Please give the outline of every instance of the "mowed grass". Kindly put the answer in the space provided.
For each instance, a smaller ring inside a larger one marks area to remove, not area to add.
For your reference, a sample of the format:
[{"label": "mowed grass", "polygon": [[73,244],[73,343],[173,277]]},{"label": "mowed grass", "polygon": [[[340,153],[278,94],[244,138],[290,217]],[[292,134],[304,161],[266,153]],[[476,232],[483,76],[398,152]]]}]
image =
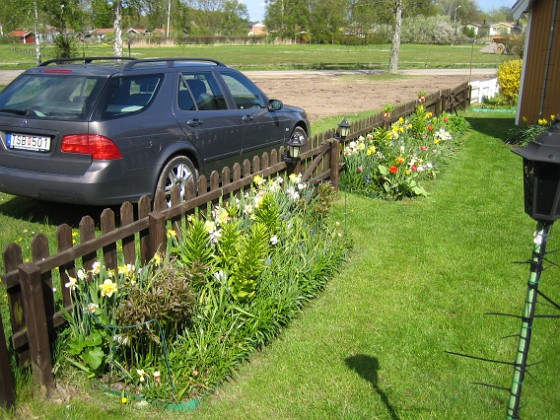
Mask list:
[{"label": "mowed grass", "polygon": [[[512,367],[449,355],[446,350],[510,362],[514,360],[517,338],[502,338],[519,332],[520,320],[510,317],[486,316],[487,311],[521,315],[529,270],[528,264],[516,264],[530,258],[535,224],[523,211],[521,160],[502,143],[514,121],[509,115],[466,114],[473,128],[457,156],[430,187],[429,198],[394,202],[369,199],[341,192],[332,217],[344,225],[354,244],[350,258],[324,291],[274,342],[241,367],[237,375],[204,399],[197,410],[177,413],[154,408],[120,404],[120,399],[85,387],[74,400],[50,404],[35,398],[25,398],[17,414],[81,418],[150,418],[313,419],[336,418],[369,419],[493,419],[505,417],[508,392],[472,384],[478,382],[510,388]],[[536,319],[529,363],[544,362],[531,367],[524,385],[522,419],[560,419],[560,395],[557,390],[560,355],[556,348],[560,325],[555,319]],[[553,299],[560,300],[557,267],[544,271],[540,289]],[[553,228],[548,250],[557,250],[560,242]],[[554,313],[553,309],[540,304],[538,313]],[[549,259],[558,263],[558,255],[550,254]]]},{"label": "mowed grass", "polygon": [[[474,129],[456,158],[432,186],[430,198],[412,201],[388,202],[342,194],[336,210],[336,217],[345,224],[354,242],[352,255],[343,271],[330,283],[326,291],[284,332],[283,336],[242,369],[236,377],[203,402],[196,416],[200,418],[248,418],[489,419],[504,418],[507,396],[506,392],[471,384],[479,382],[510,388],[512,367],[452,356],[446,350],[511,362],[515,356],[516,338],[501,338],[519,332],[519,319],[484,315],[488,312],[501,312],[520,315],[523,307],[529,266],[515,263],[530,258],[535,223],[523,213],[521,161],[501,142],[513,119],[473,115],[470,119]],[[530,368],[531,376],[525,380],[522,417],[528,419],[560,419],[560,395],[556,392],[560,358],[556,344],[560,327],[557,320],[538,319],[535,324],[530,362],[545,361]],[[551,269],[543,274],[541,287],[546,294],[559,300],[558,269]],[[548,250],[558,249],[558,237],[553,232]],[[554,312],[545,306],[539,306],[539,312]]]},{"label": "mowed grass", "polygon": [[[136,58],[182,57],[207,57],[222,61],[228,65],[245,69],[283,69],[290,68],[357,67],[365,64],[381,69],[388,69],[390,48],[389,44],[357,46],[301,44],[287,45],[282,44],[244,45],[177,45],[171,46],[154,44],[137,46],[133,44],[129,55]],[[483,45],[424,45],[402,44],[399,57],[400,68],[442,68],[495,67],[505,60],[514,58],[513,56],[490,54],[481,52]],[[34,45],[0,45],[0,68],[4,69],[29,67],[35,64]],[[79,55],[94,56],[113,56],[112,44],[79,44]],[[45,45],[42,52],[44,61],[52,56],[53,52],[51,45]],[[123,55],[128,56],[129,51],[124,43]]]}]

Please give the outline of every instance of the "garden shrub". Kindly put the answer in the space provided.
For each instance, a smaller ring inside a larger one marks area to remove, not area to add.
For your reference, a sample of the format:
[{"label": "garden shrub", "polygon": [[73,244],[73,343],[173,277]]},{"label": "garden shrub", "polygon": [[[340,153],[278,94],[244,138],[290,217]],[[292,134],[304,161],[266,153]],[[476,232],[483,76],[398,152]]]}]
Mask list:
[{"label": "garden shrub", "polygon": [[498,66],[497,75],[498,83],[500,87],[500,93],[508,99],[511,104],[516,104],[519,92],[521,80],[522,60],[510,60],[503,63]]},{"label": "garden shrub", "polygon": [[447,115],[435,118],[431,112],[426,111],[423,105],[423,96],[420,96],[419,103],[414,114],[406,118],[401,118],[388,129],[380,128],[347,144],[344,149],[345,170],[341,174],[340,182],[343,189],[368,196],[395,199],[401,199],[405,197],[426,196],[427,192],[421,184],[422,181],[435,178],[441,166],[453,152],[457,144],[454,134],[464,132],[468,126],[463,117]]},{"label": "garden shrub", "polygon": [[75,309],[67,315],[70,325],[60,336],[56,369],[61,370],[74,366],[95,378],[102,378],[107,385],[120,389],[124,401],[137,394],[155,400],[178,401],[199,397],[226,378],[242,360],[275,337],[296,313],[324,287],[344,258],[349,245],[338,225],[331,223],[328,216],[334,195],[333,187],[325,183],[314,187],[301,181],[301,175],[287,178],[264,179],[255,175],[253,187],[243,195],[225,198],[213,207],[190,216],[180,235],[172,229],[168,230],[168,248],[165,255],[158,254],[144,267],[122,266],[115,273],[96,263],[91,271],[78,270],[76,278],[71,278],[66,286],[70,290]]}]

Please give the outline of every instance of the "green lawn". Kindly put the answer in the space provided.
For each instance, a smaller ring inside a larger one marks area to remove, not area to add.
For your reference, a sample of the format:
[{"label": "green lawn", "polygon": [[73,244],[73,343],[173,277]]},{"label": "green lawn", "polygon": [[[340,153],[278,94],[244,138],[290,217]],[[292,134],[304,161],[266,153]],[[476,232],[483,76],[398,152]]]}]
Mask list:
[{"label": "green lawn", "polygon": [[[507,393],[471,384],[477,382],[509,387],[513,368],[447,355],[446,350],[513,362],[517,339],[501,337],[518,333],[519,321],[513,318],[485,316],[485,312],[522,313],[529,266],[513,264],[530,256],[535,223],[522,212],[521,161],[501,142],[513,120],[493,114],[489,116],[471,115],[473,130],[460,153],[433,187],[429,199],[397,202],[377,201],[342,193],[336,216],[346,225],[355,244],[353,254],[343,272],[333,280],[323,295],[278,340],[242,369],[237,377],[202,404],[196,417],[265,418],[495,419],[505,417]],[[536,322],[530,362],[545,361],[533,367],[524,387],[522,417],[527,419],[560,418],[560,395],[556,392],[560,358],[555,344],[559,329],[558,321],[541,319]],[[543,273],[542,290],[551,297],[560,298],[557,268]],[[558,238],[553,234],[548,246],[550,250],[558,249]],[[551,312],[550,308],[540,307],[539,311]]]},{"label": "green lawn", "polygon": [[[320,68],[325,67],[356,67],[358,63],[371,65],[375,68],[388,69],[390,44],[360,46],[316,45],[308,45],[213,45],[147,46],[137,47],[133,45],[130,51],[130,55],[137,58],[178,57],[209,57],[220,60],[229,65],[245,69]],[[406,44],[401,46],[400,59],[400,68],[457,68],[480,67],[494,68],[505,60],[516,58],[512,56],[491,54],[479,52],[483,45],[414,45]],[[33,45],[0,45],[0,69],[23,68],[33,66],[35,62]],[[113,56],[112,45],[108,44],[80,45],[80,55],[95,56]],[[52,55],[52,46],[44,46],[43,51],[43,59],[49,59]],[[125,46],[123,50],[124,56],[129,54]]]},{"label": "green lawn", "polygon": [[[429,198],[396,202],[367,199],[341,192],[333,217],[344,224],[354,243],[353,251],[343,269],[329,284],[325,290],[278,339],[242,366],[237,375],[206,398],[195,412],[171,413],[133,405],[120,406],[118,396],[104,396],[94,391],[77,392],[82,398],[49,405],[28,396],[20,407],[23,413],[58,418],[65,416],[72,418],[152,418],[321,419],[325,418],[402,419],[496,419],[505,417],[507,392],[471,384],[476,381],[509,388],[513,368],[449,355],[445,351],[452,351],[511,362],[515,356],[516,338],[501,338],[519,332],[519,319],[484,315],[487,311],[521,314],[529,270],[527,264],[515,264],[530,257],[535,223],[523,213],[520,159],[502,143],[514,121],[509,114],[473,114],[466,114],[473,128],[456,158],[431,186]],[[545,361],[532,367],[524,385],[522,419],[560,419],[560,395],[557,391],[560,356],[556,344],[560,326],[557,320],[538,319],[535,324],[529,363]],[[543,273],[541,291],[560,301],[560,288],[557,283],[558,269],[552,268]],[[552,232],[548,250],[558,249],[558,237]],[[539,312],[553,313],[551,308],[539,307]],[[550,258],[557,263],[558,257],[553,253]]]}]

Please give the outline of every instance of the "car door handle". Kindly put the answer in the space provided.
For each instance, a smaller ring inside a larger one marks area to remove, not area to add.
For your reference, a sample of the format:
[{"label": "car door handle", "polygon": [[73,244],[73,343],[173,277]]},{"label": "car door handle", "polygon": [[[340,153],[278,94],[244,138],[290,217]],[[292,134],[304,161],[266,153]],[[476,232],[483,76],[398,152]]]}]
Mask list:
[{"label": "car door handle", "polygon": [[253,121],[254,117],[251,115],[246,115],[242,117],[242,121],[245,122],[249,122]]},{"label": "car door handle", "polygon": [[203,124],[203,121],[200,119],[190,119],[192,120],[188,120],[186,124],[191,127],[195,127],[199,126]]}]

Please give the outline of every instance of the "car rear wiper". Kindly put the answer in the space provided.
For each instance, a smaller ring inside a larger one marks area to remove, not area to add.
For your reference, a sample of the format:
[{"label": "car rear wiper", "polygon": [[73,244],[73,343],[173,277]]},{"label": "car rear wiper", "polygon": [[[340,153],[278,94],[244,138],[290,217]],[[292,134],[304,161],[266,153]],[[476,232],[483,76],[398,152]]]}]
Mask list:
[{"label": "car rear wiper", "polygon": [[2,108],[1,110],[0,108],[0,112],[11,113],[19,115],[28,115],[29,113],[29,111],[24,109],[6,108]]}]

